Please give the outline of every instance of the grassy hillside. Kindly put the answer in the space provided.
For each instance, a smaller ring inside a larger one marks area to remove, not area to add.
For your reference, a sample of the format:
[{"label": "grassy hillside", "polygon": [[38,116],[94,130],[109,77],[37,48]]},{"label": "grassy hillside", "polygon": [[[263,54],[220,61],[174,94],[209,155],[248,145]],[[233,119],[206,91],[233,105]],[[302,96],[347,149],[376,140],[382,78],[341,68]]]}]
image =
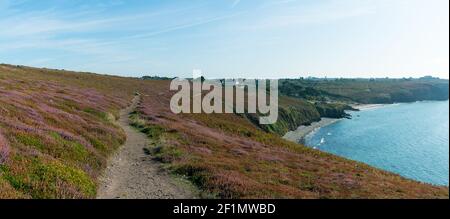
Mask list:
[{"label": "grassy hillside", "polygon": [[[166,92],[169,82],[153,82],[151,86],[142,91],[145,95],[139,108],[132,116],[134,120],[133,125],[147,135],[153,142],[148,148],[149,153],[164,164],[168,171],[186,176],[205,192],[205,197],[232,198],[448,198],[448,188],[442,187],[435,187],[408,180],[396,175],[372,168],[362,163],[354,162],[283,140],[277,135],[266,132],[258,128],[244,116],[231,114],[196,114],[174,115],[167,111],[171,94]],[[300,105],[301,101],[290,99]]]},{"label": "grassy hillside", "polygon": [[[396,175],[286,141],[254,125],[246,116],[230,114],[218,114],[214,115],[196,114],[174,115],[169,111],[169,101],[172,94],[168,92],[170,81],[141,80],[83,73],[0,65],[0,198],[95,198],[98,175],[105,166],[106,158],[126,139],[123,133],[114,123],[118,111],[129,103],[136,91],[142,94],[140,106],[132,115],[134,126],[146,134],[152,142],[147,149],[169,172],[186,176],[204,191],[204,197],[237,198],[448,198],[448,188],[432,186],[408,180]],[[300,123],[319,118],[320,113],[314,110],[310,103],[288,97],[283,105],[285,111],[281,116]],[[289,129],[294,126],[291,122],[282,122],[277,129]],[[304,112],[304,118],[295,115],[294,111]]]},{"label": "grassy hillside", "polygon": [[125,135],[114,123],[118,110],[127,105],[132,93],[128,85],[119,91],[116,89],[126,84],[127,79],[120,79],[89,74],[82,74],[58,71],[1,65],[0,70],[0,198],[86,198],[95,197],[96,189],[96,179],[101,170],[105,167],[107,157],[119,146],[125,141]]},{"label": "grassy hillside", "polygon": [[297,129],[300,125],[308,125],[312,123],[320,120],[321,116],[319,112],[316,107],[312,104],[306,101],[300,99],[284,96],[280,96],[279,101],[279,116],[277,121],[275,124],[267,125],[259,125],[259,116],[254,114],[245,116],[256,126],[267,132],[275,133],[281,136],[289,131]]},{"label": "grassy hillside", "polygon": [[259,116],[252,114],[246,116],[254,125],[268,132],[274,133],[283,136],[288,132],[294,130],[303,125],[309,125],[314,122],[320,121],[321,117],[334,118],[348,118],[349,116],[346,110],[355,110],[346,104],[340,103],[311,102],[304,99],[285,96],[280,96],[279,101],[279,116],[277,121],[275,124],[267,125],[259,125]]},{"label": "grassy hillside", "polygon": [[330,100],[347,102],[370,103],[383,103],[410,102],[426,100],[447,100],[449,97],[449,81],[440,79],[430,78],[422,78],[420,79],[331,79],[327,80],[323,79],[286,79],[281,82],[281,93],[289,96],[298,97],[305,99],[319,101],[326,101]]}]

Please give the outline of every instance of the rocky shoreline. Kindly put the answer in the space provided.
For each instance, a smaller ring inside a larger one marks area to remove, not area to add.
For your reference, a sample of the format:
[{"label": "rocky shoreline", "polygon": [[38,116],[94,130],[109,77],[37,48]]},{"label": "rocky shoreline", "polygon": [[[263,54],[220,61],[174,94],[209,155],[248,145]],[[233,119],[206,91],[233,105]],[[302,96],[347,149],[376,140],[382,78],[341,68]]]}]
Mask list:
[{"label": "rocky shoreline", "polygon": [[[349,118],[329,118],[325,117],[320,119],[320,121],[312,123],[313,124],[308,125],[304,125],[297,128],[296,130],[287,132],[283,137],[283,139],[293,142],[298,143],[304,144],[305,142],[305,138],[310,134],[323,127],[330,125],[343,119],[351,119]],[[354,110],[359,111],[370,110],[380,108],[385,106],[388,104],[352,104],[354,105],[350,105]]]},{"label": "rocky shoreline", "polygon": [[299,126],[297,130],[291,131],[285,134],[283,137],[286,140],[298,143],[304,143],[305,137],[309,134],[321,128],[332,124],[341,120],[342,119],[328,118],[322,118],[320,121],[312,123],[311,125],[307,126]]}]

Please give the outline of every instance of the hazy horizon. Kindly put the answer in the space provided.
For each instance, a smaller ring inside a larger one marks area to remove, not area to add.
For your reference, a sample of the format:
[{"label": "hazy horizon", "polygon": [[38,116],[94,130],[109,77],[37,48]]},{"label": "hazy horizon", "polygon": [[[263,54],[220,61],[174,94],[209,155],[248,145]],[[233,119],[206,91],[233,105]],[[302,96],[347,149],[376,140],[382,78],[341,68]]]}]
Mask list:
[{"label": "hazy horizon", "polygon": [[7,28],[0,29],[0,63],[12,64],[137,77],[145,76],[192,77],[192,69],[202,69],[206,78],[297,78],[301,77],[356,78],[417,78],[430,75],[448,80],[449,66],[449,0],[324,0],[320,1],[306,0],[224,0],[212,1],[198,0],[186,1],[176,0],[126,1],[118,0],[106,1],[96,0],[90,1],[48,0],[38,1],[22,0],[18,1],[0,0],[0,25]]},{"label": "hazy horizon", "polygon": [[[298,74],[298,76],[288,77],[245,77],[245,74],[242,74],[242,77],[238,77],[234,78],[230,77],[204,77],[207,79],[212,79],[210,80],[219,79],[281,79],[279,80],[288,79],[298,79],[302,78],[307,79],[327,79],[331,80],[338,79],[358,79],[365,80],[376,79],[380,80],[385,79],[395,79],[399,80],[404,79],[421,79],[427,77],[433,77],[434,79],[449,80],[449,78],[439,77],[431,75],[425,75],[417,77],[388,77],[390,76],[382,77],[329,77],[325,76],[321,77],[315,76]],[[7,65],[28,67],[45,69],[66,71],[73,72],[88,73],[93,74],[114,76],[136,78],[150,77],[171,78],[178,78],[193,79],[192,75],[184,77],[180,76],[170,75],[148,74],[136,75],[123,75],[110,73],[100,72],[87,71],[72,69],[66,69],[50,68],[43,66],[42,67],[38,66],[30,66],[18,64],[4,63],[0,63],[0,64]]]}]

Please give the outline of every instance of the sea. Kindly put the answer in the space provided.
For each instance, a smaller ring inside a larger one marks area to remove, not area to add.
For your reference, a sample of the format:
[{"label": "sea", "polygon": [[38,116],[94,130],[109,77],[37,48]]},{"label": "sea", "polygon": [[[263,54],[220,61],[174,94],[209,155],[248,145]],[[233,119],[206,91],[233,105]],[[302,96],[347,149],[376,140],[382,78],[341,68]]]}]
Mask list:
[{"label": "sea", "polygon": [[357,112],[350,112],[352,119],[341,120],[328,126],[323,127],[308,135],[305,139],[305,144],[310,147],[371,165],[375,167],[399,174],[407,178],[435,185],[449,186],[449,101],[421,101],[421,102],[386,105]]}]

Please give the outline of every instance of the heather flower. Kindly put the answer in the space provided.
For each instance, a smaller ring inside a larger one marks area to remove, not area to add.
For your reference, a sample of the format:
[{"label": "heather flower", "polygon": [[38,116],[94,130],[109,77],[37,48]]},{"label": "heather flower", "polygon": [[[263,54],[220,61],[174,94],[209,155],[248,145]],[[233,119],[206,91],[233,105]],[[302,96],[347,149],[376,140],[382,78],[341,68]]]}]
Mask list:
[{"label": "heather flower", "polygon": [[3,117],[1,122],[0,120],[0,122],[4,124],[8,127],[8,126],[14,129],[22,131],[28,133],[41,133],[43,132],[39,129],[23,123],[16,119],[12,120],[13,119],[4,118]]},{"label": "heather flower", "polygon": [[2,134],[0,131],[0,165],[4,164],[8,159],[10,151],[9,145],[7,140],[6,139]]},{"label": "heather flower", "polygon": [[56,132],[59,135],[64,139],[70,141],[76,141],[83,145],[87,148],[91,148],[93,147],[91,143],[84,139],[83,137],[75,135],[65,130],[60,129],[56,128],[53,128],[49,127],[51,128],[46,128],[46,131]]}]

